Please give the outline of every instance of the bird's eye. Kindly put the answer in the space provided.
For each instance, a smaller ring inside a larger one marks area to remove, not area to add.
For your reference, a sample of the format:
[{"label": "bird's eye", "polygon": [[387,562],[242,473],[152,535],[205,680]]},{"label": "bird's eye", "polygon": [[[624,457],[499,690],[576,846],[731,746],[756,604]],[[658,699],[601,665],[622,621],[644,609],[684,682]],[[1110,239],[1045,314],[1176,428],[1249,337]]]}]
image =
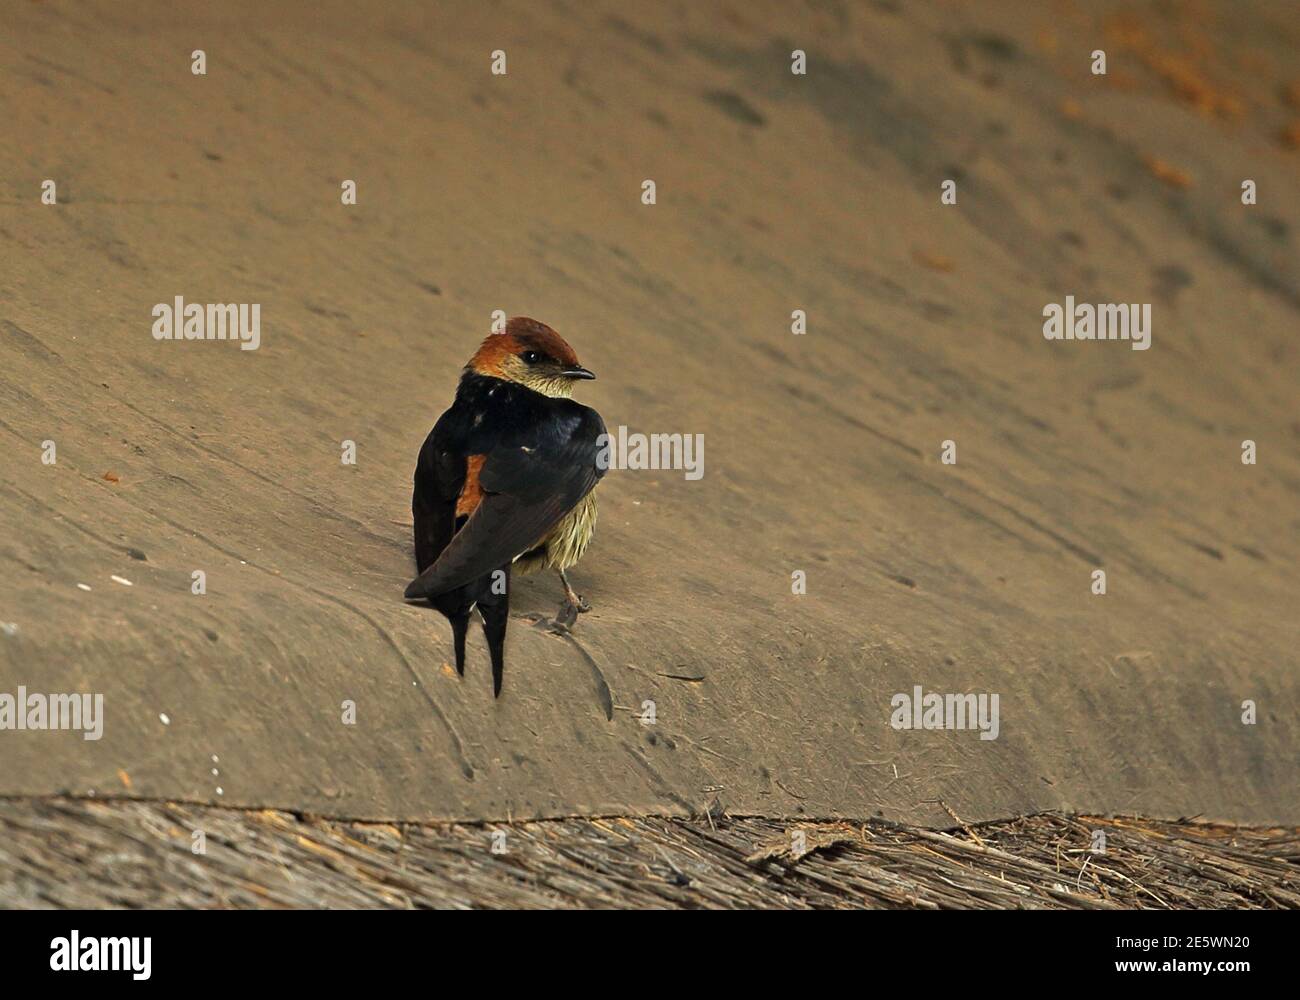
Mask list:
[{"label": "bird's eye", "polygon": [[528,364],[534,364],[538,362],[541,356],[538,352],[529,350],[523,353],[521,357],[524,362]]}]

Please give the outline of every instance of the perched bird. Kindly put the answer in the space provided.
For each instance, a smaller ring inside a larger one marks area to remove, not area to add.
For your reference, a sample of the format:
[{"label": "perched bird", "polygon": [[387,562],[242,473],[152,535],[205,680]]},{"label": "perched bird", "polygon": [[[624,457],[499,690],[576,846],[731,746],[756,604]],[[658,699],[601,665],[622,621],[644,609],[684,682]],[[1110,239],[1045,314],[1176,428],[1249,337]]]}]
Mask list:
[{"label": "perched bird", "polygon": [[413,502],[415,552],[419,576],[406,587],[406,599],[428,599],[452,624],[457,672],[463,676],[465,639],[471,612],[477,608],[482,620],[492,662],[494,695],[501,690],[511,571],[557,570],[566,597],[556,620],[568,627],[590,606],[571,588],[564,572],[578,562],[592,535],[597,513],[593,490],[605,470],[597,460],[606,427],[597,412],[570,399],[576,381],[595,378],[556,331],[531,318],[510,318],[503,333],[489,335],[465,367],[453,405],[440,417],[421,448],[415,472]]}]

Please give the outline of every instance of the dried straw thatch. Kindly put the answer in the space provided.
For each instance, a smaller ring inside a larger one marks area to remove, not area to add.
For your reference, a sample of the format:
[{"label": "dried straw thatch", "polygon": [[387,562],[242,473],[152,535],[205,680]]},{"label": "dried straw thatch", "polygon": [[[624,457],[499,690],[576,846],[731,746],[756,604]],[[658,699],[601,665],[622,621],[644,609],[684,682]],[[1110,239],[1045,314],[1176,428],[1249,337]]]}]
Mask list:
[{"label": "dried straw thatch", "polygon": [[[11,799],[0,801],[0,905],[12,907],[461,907],[1124,908],[1300,908],[1300,831],[1044,814],[938,832],[883,822],[788,822],[714,814],[695,819],[589,818],[491,825],[391,824],[317,819],[278,811],[249,811],[172,803],[73,799]],[[194,853],[195,831],[202,831],[206,854]],[[1095,853],[1098,830],[1105,835],[1104,853]]]}]

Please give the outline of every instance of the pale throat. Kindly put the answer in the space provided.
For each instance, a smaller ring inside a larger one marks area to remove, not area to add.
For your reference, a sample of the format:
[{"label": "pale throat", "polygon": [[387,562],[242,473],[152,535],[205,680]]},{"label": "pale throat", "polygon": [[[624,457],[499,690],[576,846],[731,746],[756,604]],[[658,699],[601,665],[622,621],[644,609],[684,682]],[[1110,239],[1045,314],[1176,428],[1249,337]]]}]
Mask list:
[{"label": "pale throat", "polygon": [[552,398],[571,398],[573,390],[573,380],[566,378],[523,380],[520,383],[535,391]]}]

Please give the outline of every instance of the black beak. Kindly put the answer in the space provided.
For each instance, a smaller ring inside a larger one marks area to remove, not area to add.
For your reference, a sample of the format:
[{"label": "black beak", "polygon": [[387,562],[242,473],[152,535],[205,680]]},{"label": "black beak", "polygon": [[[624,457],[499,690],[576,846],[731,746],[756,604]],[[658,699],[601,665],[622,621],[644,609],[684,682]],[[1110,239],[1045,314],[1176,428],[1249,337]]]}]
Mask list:
[{"label": "black beak", "polygon": [[567,377],[576,379],[593,380],[596,378],[595,374],[587,369],[579,366],[565,369],[562,374]]}]

